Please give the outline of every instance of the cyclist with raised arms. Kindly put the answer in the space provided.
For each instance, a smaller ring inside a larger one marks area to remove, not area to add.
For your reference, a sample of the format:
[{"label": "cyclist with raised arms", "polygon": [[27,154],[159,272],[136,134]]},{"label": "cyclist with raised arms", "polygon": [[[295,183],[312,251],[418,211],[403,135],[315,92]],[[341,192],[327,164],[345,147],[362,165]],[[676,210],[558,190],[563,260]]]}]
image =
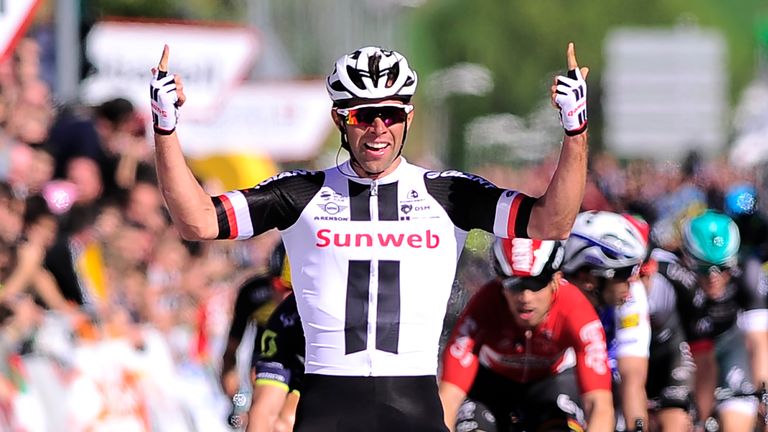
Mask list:
[{"label": "cyclist with raised arms", "polygon": [[566,278],[584,292],[598,312],[606,332],[611,368],[617,389],[614,393],[617,410],[616,430],[635,430],[637,420],[647,425],[647,398],[645,388],[648,369],[650,334],[648,303],[645,287],[639,280],[639,269],[647,254],[647,241],[637,220],[633,216],[603,211],[588,211],[578,215],[569,238],[565,244],[565,259],[562,268]]},{"label": "cyclist with raised arms", "polygon": [[201,187],[186,164],[176,130],[179,108],[185,99],[180,76],[166,75],[169,52],[167,45],[150,84],[155,135],[156,166],[161,189],[176,228],[186,240],[247,239],[276,227],[280,232],[292,266],[292,280],[306,339],[306,372],[294,430],[301,432],[358,430],[361,424],[371,425],[368,430],[441,431],[445,428],[436,382],[438,342],[459,254],[469,230],[479,228],[501,237],[566,238],[579,208],[585,185],[587,152],[586,69],[578,66],[572,43],[567,50],[568,76],[557,76],[551,88],[551,100],[558,109],[565,133],[557,167],[545,193],[537,199],[514,190],[501,189],[482,178],[458,171],[434,172],[411,164],[400,155],[415,113],[411,100],[418,80],[405,57],[395,51],[374,47],[363,47],[339,58],[325,84],[333,104],[330,114],[341,135],[341,146],[349,152],[350,160],[321,171],[298,170],[281,173],[253,187],[212,197]]},{"label": "cyclist with raised arms", "polygon": [[[681,263],[679,224],[676,218],[669,217],[656,222],[651,231],[651,240],[657,246],[651,252],[649,258],[641,270],[641,277],[647,289],[651,324],[651,336],[649,369],[655,373],[649,374],[646,386],[647,395],[651,406],[649,414],[653,414],[650,424],[657,424],[659,429],[663,431],[691,430],[692,424],[693,393],[695,366],[683,325],[684,318],[679,312],[673,282],[682,278],[688,284],[693,284],[693,277]],[[684,320],[696,320],[691,316],[686,316]]]},{"label": "cyclist with raised arms", "polygon": [[517,238],[498,240],[494,243],[493,254],[498,276],[479,290],[466,307],[456,325],[444,353],[440,390],[446,421],[452,431],[508,431],[514,426],[515,430],[582,430],[586,423],[590,431],[612,431],[614,423],[610,379],[604,331],[596,313],[582,293],[574,286],[563,279],[559,267],[563,258],[563,247],[559,241],[543,241]]},{"label": "cyclist with raised arms", "polygon": [[295,410],[301,390],[301,382],[304,374],[305,340],[294,294],[290,294],[275,310],[270,317],[254,355],[258,360],[256,364],[256,377],[254,384],[253,401],[251,405],[249,415],[248,432],[274,432],[291,431],[295,421]]},{"label": "cyclist with raised arms", "polygon": [[676,303],[680,308],[680,315],[686,317],[684,324],[696,365],[695,394],[700,421],[704,421],[716,407],[722,431],[751,431],[755,425],[757,405],[756,398],[739,396],[757,391],[755,384],[768,381],[768,307],[766,303],[768,292],[768,282],[758,259],[750,258],[740,263],[738,259],[740,240],[738,228],[732,219],[719,212],[709,210],[683,221],[681,230],[682,240],[683,263],[690,271],[679,270],[671,281],[677,297]]}]

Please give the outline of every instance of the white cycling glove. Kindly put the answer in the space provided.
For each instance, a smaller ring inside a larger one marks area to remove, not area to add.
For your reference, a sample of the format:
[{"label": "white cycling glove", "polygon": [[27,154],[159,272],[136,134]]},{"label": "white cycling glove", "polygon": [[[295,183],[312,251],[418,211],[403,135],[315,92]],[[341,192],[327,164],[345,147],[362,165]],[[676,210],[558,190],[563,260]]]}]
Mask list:
[{"label": "white cycling glove", "polygon": [[567,76],[556,76],[556,91],[555,102],[559,109],[561,122],[566,134],[570,136],[577,135],[585,131],[587,127],[587,85],[579,69],[568,70]]},{"label": "white cycling glove", "polygon": [[153,122],[155,132],[162,135],[168,135],[175,131],[179,116],[179,110],[177,105],[178,97],[176,90],[176,86],[173,75],[169,75],[164,71],[156,71],[150,84],[151,105]]}]

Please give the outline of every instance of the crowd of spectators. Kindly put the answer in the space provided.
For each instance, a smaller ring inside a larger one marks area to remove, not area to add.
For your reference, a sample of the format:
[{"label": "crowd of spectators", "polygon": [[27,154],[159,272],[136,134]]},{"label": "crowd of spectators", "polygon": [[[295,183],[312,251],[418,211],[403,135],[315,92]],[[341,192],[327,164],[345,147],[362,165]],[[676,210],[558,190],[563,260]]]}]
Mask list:
[{"label": "crowd of spectators", "polygon": [[[218,390],[214,371],[224,341],[237,285],[249,275],[263,270],[278,237],[273,233],[247,242],[192,243],[183,241],[172,226],[158,189],[153,166],[151,140],[146,131],[146,121],[127,99],[111,99],[97,106],[56,106],[49,85],[40,79],[39,48],[33,39],[23,39],[11,59],[0,64],[0,372],[0,427],[4,430],[21,426],[13,422],[35,421],[14,418],[15,402],[35,378],[29,367],[25,372],[23,360],[42,353],[53,358],[63,373],[86,373],[76,359],[84,347],[103,346],[114,341],[123,341],[132,353],[143,353],[152,340],[159,341],[177,369],[193,367],[202,372],[212,394]],[[45,390],[37,389],[38,418],[51,411],[45,402]],[[58,340],[47,337],[51,326],[67,334]],[[124,416],[106,411],[90,420]],[[137,415],[150,422],[151,415]],[[216,419],[224,426],[223,414]],[[26,430],[38,430],[28,424]],[[89,419],[79,419],[83,426]]]}]

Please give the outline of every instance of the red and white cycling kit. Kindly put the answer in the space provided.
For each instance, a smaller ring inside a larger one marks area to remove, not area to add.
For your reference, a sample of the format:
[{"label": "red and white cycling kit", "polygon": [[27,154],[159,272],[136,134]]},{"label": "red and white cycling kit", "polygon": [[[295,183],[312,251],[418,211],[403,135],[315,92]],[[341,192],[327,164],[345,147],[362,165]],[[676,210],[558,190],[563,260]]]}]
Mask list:
[{"label": "red and white cycling kit", "polygon": [[484,287],[473,297],[457,323],[444,355],[442,381],[452,383],[469,394],[479,367],[483,367],[511,380],[520,383],[534,382],[559,373],[575,366],[578,383],[582,394],[595,390],[611,390],[611,375],[608,360],[604,330],[592,305],[575,286],[563,280],[553,297],[551,307],[544,321],[534,329],[524,328],[516,323],[502,292],[503,288],[500,282],[496,281]]},{"label": "red and white cycling kit", "polygon": [[438,342],[459,255],[469,230],[479,228],[502,237],[527,237],[528,220],[535,199],[515,191],[502,189],[479,177],[456,171],[434,172],[412,165],[402,159],[394,172],[377,180],[357,177],[348,163],[322,171],[293,171],[279,174],[250,189],[230,192],[213,198],[219,221],[219,238],[246,239],[275,227],[280,230],[291,264],[291,276],[306,338],[306,373],[339,376],[405,376],[436,375]]}]

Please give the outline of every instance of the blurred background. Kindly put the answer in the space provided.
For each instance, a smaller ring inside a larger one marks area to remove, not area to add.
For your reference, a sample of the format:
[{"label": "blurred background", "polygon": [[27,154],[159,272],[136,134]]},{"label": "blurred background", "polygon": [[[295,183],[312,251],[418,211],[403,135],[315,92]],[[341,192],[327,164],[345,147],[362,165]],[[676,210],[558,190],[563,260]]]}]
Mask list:
[{"label": "blurred background", "polygon": [[[248,392],[248,369],[254,336],[237,334],[237,384],[224,384],[221,371],[230,367],[231,325],[240,286],[251,275],[270,272],[269,260],[280,238],[274,231],[247,242],[183,242],[172,227],[159,194],[154,173],[147,83],[165,44],[170,44],[170,71],[183,75],[188,98],[178,131],[191,167],[211,194],[250,186],[286,168],[324,169],[346,158],[332,124],[323,80],[337,57],[363,45],[380,45],[402,51],[419,75],[415,119],[404,153],[409,160],[433,169],[454,168],[479,173],[501,186],[541,195],[556,163],[562,132],[548,95],[553,76],[564,72],[566,44],[575,41],[578,63],[589,67],[590,173],[583,208],[635,212],[659,228],[658,235],[673,235],[675,223],[694,208],[711,207],[725,211],[740,223],[745,249],[767,261],[765,210],[760,206],[768,184],[768,6],[764,1],[673,0],[617,3],[613,1],[427,0],[0,0],[0,426],[0,430],[23,431],[207,431],[226,430],[234,392]],[[487,258],[488,235],[472,232],[460,263],[445,327],[470,294],[492,274]]]}]

